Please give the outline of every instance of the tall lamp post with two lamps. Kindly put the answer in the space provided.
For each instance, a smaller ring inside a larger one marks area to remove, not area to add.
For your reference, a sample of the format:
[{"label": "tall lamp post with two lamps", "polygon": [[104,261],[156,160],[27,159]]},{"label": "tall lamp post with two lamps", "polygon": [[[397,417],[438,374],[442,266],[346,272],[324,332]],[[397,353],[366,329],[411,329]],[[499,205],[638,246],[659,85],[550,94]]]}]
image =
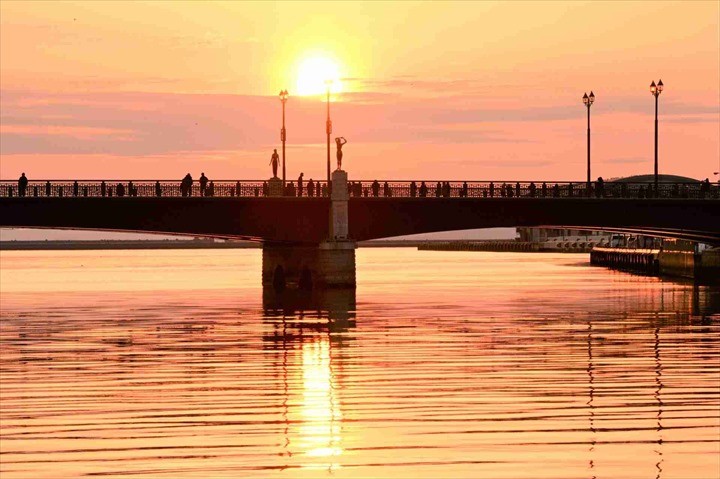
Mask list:
[{"label": "tall lamp post with two lamps", "polygon": [[330,118],[330,93],[332,82],[332,80],[325,80],[326,88],[326,92],[327,114],[326,124],[327,144],[327,175],[328,193],[330,190],[330,142],[332,130],[332,122]]},{"label": "tall lamp post with two lamps", "polygon": [[285,115],[285,105],[287,101],[288,97],[288,90],[283,90],[279,92],[279,97],[282,104],[282,126],[281,131],[282,153],[282,183],[284,189],[286,182],[286,174],[285,151],[286,138]]},{"label": "tall lamp post with two lamps", "polygon": [[587,108],[587,192],[588,196],[590,195],[591,181],[591,166],[590,143],[590,108],[595,100],[595,94],[591,91],[590,95],[584,94],[583,98],[583,102]]},{"label": "tall lamp post with two lamps", "polygon": [[656,85],[653,80],[650,86],[650,92],[655,98],[655,124],[654,147],[654,184],[655,196],[658,196],[659,191],[658,188],[658,98],[664,87],[661,79]]}]

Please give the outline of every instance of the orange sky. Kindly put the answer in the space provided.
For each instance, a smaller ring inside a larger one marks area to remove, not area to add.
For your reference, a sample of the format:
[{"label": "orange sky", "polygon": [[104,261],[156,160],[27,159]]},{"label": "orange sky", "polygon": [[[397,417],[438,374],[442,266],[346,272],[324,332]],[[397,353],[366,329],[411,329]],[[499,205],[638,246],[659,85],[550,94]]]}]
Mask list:
[{"label": "orange sky", "polygon": [[0,3],[0,178],[16,178],[22,170],[31,178],[179,178],[189,171],[216,179],[268,178],[271,148],[279,148],[280,104],[276,92],[287,87],[288,177],[325,177],[324,103],[320,95],[299,97],[295,88],[302,59],[319,56],[337,63],[343,91],[333,97],[334,136],[346,136],[344,164],[352,179],[585,179],[586,113],[580,98],[592,89],[598,98],[592,109],[593,176],[613,177],[652,172],[654,103],[648,84],[661,77],[667,88],[660,98],[660,172],[705,178],[720,170],[720,2],[409,3],[81,2],[4,2]]}]

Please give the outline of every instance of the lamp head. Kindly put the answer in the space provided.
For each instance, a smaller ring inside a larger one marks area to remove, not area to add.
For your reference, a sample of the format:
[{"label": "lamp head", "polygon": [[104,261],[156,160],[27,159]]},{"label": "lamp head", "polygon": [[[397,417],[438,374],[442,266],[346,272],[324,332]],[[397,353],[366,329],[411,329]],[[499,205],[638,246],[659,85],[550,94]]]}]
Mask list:
[{"label": "lamp head", "polygon": [[657,93],[657,87],[654,81],[653,80],[650,86],[650,90],[651,94],[656,95]]},{"label": "lamp head", "polygon": [[662,92],[664,87],[662,81],[663,80],[659,80],[658,85],[657,83],[657,88],[658,92]]},{"label": "lamp head", "polygon": [[582,98],[584,104],[587,105],[588,105],[589,101],[589,97],[588,97],[587,93],[585,93]]},{"label": "lamp head", "polygon": [[287,90],[281,90],[279,94],[280,99],[284,102],[287,100],[288,96],[288,94]]},{"label": "lamp head", "polygon": [[592,90],[588,98],[589,99],[589,103],[590,105],[594,103],[595,99],[595,96]]}]

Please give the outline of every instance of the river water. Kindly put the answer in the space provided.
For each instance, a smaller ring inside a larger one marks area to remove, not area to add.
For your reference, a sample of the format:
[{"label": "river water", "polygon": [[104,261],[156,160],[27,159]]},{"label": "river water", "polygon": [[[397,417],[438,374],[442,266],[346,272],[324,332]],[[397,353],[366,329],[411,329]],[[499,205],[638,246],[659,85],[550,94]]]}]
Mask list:
[{"label": "river water", "polygon": [[288,477],[705,478],[720,476],[720,290],[589,267],[587,255],[417,251],[413,249],[358,249],[357,258],[358,290],[276,295],[260,288],[260,250],[62,251],[0,253],[0,476],[4,479],[114,476],[186,478]]}]

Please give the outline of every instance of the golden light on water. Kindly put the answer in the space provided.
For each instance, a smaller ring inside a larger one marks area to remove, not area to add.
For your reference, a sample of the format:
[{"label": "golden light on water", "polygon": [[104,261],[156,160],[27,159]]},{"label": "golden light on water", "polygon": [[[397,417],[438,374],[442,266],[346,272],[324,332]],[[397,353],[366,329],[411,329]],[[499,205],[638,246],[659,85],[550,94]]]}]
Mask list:
[{"label": "golden light on water", "polygon": [[331,81],[331,93],[338,93],[342,91],[342,86],[340,69],[337,63],[328,57],[320,56],[313,56],[303,59],[300,63],[297,71],[296,92],[299,95],[305,96],[321,94],[325,93],[327,88],[327,82]]},{"label": "golden light on water", "polygon": [[319,467],[333,469],[340,466],[334,458],[342,454],[341,441],[341,423],[342,417],[331,363],[330,340],[325,337],[311,343],[305,343],[302,347],[303,381],[303,400],[301,410],[302,419],[303,423],[300,430],[303,441],[303,448],[307,456],[317,458],[324,458],[324,463],[309,463],[306,467]]}]

